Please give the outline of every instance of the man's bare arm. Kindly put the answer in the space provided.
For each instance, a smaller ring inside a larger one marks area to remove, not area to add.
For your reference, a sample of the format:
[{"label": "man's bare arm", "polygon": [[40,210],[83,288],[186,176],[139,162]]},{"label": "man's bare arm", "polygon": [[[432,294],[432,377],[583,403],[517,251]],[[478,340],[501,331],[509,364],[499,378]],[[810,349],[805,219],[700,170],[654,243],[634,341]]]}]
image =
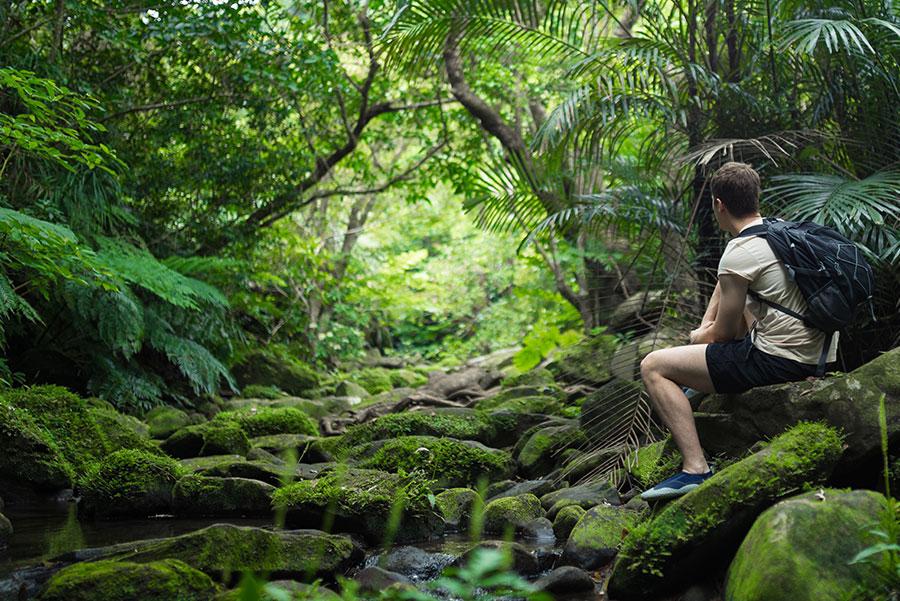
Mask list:
[{"label": "man's bare arm", "polygon": [[[718,304],[713,322],[706,322],[699,328],[691,333],[691,342],[696,344],[703,343],[721,342],[732,340],[741,333],[746,324],[744,312],[749,281],[735,275],[722,274],[719,279],[719,283],[714,296],[718,291]],[[712,298],[709,306],[712,308]]]}]

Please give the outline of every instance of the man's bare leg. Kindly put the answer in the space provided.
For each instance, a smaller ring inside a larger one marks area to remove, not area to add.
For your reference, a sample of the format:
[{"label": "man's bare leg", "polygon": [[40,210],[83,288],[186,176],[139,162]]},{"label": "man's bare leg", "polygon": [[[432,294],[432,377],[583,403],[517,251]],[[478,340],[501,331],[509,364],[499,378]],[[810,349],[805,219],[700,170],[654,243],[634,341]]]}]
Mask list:
[{"label": "man's bare leg", "polygon": [[653,351],[641,363],[641,373],[643,381],[655,409],[671,432],[674,440],[683,455],[683,471],[694,474],[702,474],[709,471],[698,437],[690,403],[682,390],[683,385],[702,392],[715,392],[706,363],[706,344],[699,344]]}]

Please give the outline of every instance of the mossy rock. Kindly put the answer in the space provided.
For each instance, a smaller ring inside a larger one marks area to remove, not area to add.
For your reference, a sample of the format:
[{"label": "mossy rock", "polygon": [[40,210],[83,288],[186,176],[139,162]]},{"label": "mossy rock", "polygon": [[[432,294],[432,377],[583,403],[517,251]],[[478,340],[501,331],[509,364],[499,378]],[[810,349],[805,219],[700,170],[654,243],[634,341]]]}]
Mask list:
[{"label": "mossy rock", "polygon": [[577,505],[572,505],[561,508],[557,513],[553,523],[554,533],[558,541],[563,541],[568,539],[573,529],[580,519],[586,513],[585,509]]},{"label": "mossy rock", "polygon": [[426,376],[409,369],[392,369],[388,372],[388,376],[394,389],[403,387],[414,388],[420,387],[426,384],[428,380]]},{"label": "mossy rock", "polygon": [[[339,531],[360,533],[372,544],[382,544],[391,533],[395,540],[409,540],[424,539],[443,533],[443,521],[431,505],[432,494],[427,484],[419,475],[410,476],[387,473],[381,470],[350,469],[330,471],[318,479],[294,483],[278,489],[273,496],[273,504],[276,509],[285,511],[288,524],[299,527],[319,526],[327,520]],[[389,532],[391,514],[395,505],[402,509],[395,533]]]},{"label": "mossy rock", "polygon": [[543,395],[533,396],[525,396],[509,398],[502,401],[498,399],[502,394],[480,400],[476,405],[476,409],[487,411],[502,411],[516,413],[528,413],[550,415],[555,415],[560,413],[564,407],[562,402],[555,397]]},{"label": "mossy rock", "polygon": [[865,548],[883,541],[869,532],[878,522],[886,502],[884,496],[876,492],[863,490],[845,491],[826,489],[792,497],[776,504],[758,517],[742,543],[729,568],[725,597],[726,601],[818,601],[824,599],[869,598],[860,585],[873,587],[880,579],[877,564],[862,562],[851,564],[849,560]]},{"label": "mossy rock", "polygon": [[291,474],[291,470],[285,466],[266,461],[245,459],[238,455],[221,455],[186,459],[179,462],[184,466],[186,471],[203,476],[225,478],[247,478],[264,482],[276,486],[280,485],[285,478]]},{"label": "mossy rock", "polygon": [[282,531],[251,527],[242,527],[229,524],[218,524],[180,536],[136,543],[134,548],[116,555],[112,559],[142,563],[152,562],[167,558],[178,559],[218,580],[228,583],[237,580],[244,571],[264,573],[271,578],[287,578],[309,582],[317,578],[333,579],[336,574],[343,574],[363,560],[363,550],[347,536],[326,533],[316,530]]},{"label": "mossy rock", "polygon": [[626,453],[627,449],[624,444],[616,446],[592,449],[566,460],[559,470],[558,477],[563,480],[571,482],[578,482],[590,474],[594,474],[598,469],[608,467],[618,457]]},{"label": "mossy rock", "polygon": [[501,430],[508,429],[514,420],[507,414],[490,414],[468,409],[452,411],[410,411],[388,414],[365,423],[349,427],[342,438],[342,444],[348,448],[359,444],[409,435],[420,435],[448,437],[464,440],[475,440],[487,444],[498,438]]},{"label": "mossy rock", "polygon": [[450,488],[435,496],[435,505],[442,516],[447,527],[457,529],[464,529],[468,527],[474,506],[481,503],[478,492],[469,488]]},{"label": "mossy rock", "polygon": [[122,450],[113,453],[92,465],[79,484],[83,497],[81,505],[87,513],[102,516],[133,516],[142,517],[159,513],[170,513],[172,505],[172,490],[175,484],[184,473],[184,469],[176,460],[138,450]]},{"label": "mossy rock", "polygon": [[666,290],[647,290],[634,293],[617,305],[607,320],[608,327],[613,331],[640,330],[645,329],[647,323],[656,323],[660,315],[666,299]]},{"label": "mossy rock", "polygon": [[[480,479],[494,480],[506,478],[512,474],[513,462],[508,452],[487,447],[477,442],[426,436],[402,436],[393,439],[369,444],[377,445],[377,450],[359,463],[359,467],[395,472],[403,470],[408,473],[418,469],[428,478],[433,479],[438,487],[476,486]],[[363,446],[357,446],[350,453],[351,457],[367,454]]]},{"label": "mossy rock", "polygon": [[[290,580],[275,580],[268,582],[261,592],[258,597],[253,597],[254,601],[341,601],[342,597],[333,591],[317,583],[308,584]],[[246,601],[246,592],[237,587],[236,589],[225,591],[216,596],[212,601]]]},{"label": "mossy rock", "polygon": [[116,450],[127,449],[136,449],[159,453],[158,447],[150,439],[148,426],[133,416],[123,414],[111,408],[99,407],[90,407],[88,411],[89,415],[103,434],[112,449]]},{"label": "mossy rock", "polygon": [[[845,443],[847,447],[835,469],[834,480],[842,484],[850,484],[859,488],[874,488],[879,484],[882,463],[881,452],[881,435],[878,417],[880,396],[885,395],[886,420],[890,447],[894,449],[900,440],[900,348],[896,348],[847,374],[810,382],[806,381],[757,388],[739,395],[721,396],[703,403],[706,408],[712,407],[725,414],[732,426],[731,430],[752,446],[753,441],[776,436],[799,421],[821,420],[846,432]],[[716,453],[719,449],[707,447],[705,440],[700,437],[708,451]]]},{"label": "mossy rock", "polygon": [[163,559],[143,564],[114,561],[102,561],[78,563],[62,569],[50,579],[45,590],[37,597],[41,601],[131,601],[137,599],[144,601],[208,601],[216,592],[217,588],[209,576],[176,559]]},{"label": "mossy rock", "polygon": [[555,380],[552,372],[545,368],[539,368],[506,377],[502,380],[501,385],[506,388],[510,388],[520,386],[542,386],[555,385]]},{"label": "mossy rock", "polygon": [[285,392],[276,386],[268,385],[252,384],[242,389],[241,393],[246,398],[266,399],[273,400],[288,396]]},{"label": "mossy rock", "polygon": [[574,382],[583,382],[595,385],[601,385],[610,379],[609,361],[616,349],[616,342],[612,336],[602,335],[586,337],[573,346],[562,349],[555,355],[554,360],[548,367],[557,379]]},{"label": "mossy rock", "polygon": [[176,515],[185,516],[234,517],[267,516],[272,514],[271,497],[276,487],[258,480],[229,477],[225,478],[189,475],[181,478],[176,484],[173,490],[173,504]]},{"label": "mossy rock", "polygon": [[509,530],[514,531],[519,531],[528,523],[545,515],[539,499],[534,494],[524,494],[519,496],[499,498],[489,502],[485,507],[483,525],[485,532],[501,534]]},{"label": "mossy rock", "polygon": [[573,527],[565,545],[562,558],[564,564],[577,566],[589,570],[595,570],[611,562],[626,535],[645,517],[643,513],[617,506],[602,504],[593,507],[585,512]]},{"label": "mossy rock", "polygon": [[102,431],[91,417],[88,404],[83,399],[63,387],[49,385],[9,390],[4,393],[5,398],[13,405],[28,411],[34,419],[34,423],[47,431],[68,463],[73,467],[76,473],[83,473],[91,462],[103,457],[114,449]]},{"label": "mossy rock", "polygon": [[193,457],[228,454],[246,455],[250,447],[249,439],[241,426],[236,422],[225,420],[219,421],[215,420],[207,423],[184,427],[176,432],[161,444],[160,448],[170,456],[182,459]]},{"label": "mossy rock", "polygon": [[302,434],[276,434],[265,436],[257,437],[250,440],[251,448],[264,450],[278,457],[290,452],[298,462],[313,463],[332,460],[333,447],[340,445],[336,437],[330,439]]},{"label": "mossy rock", "polygon": [[270,386],[275,386],[291,395],[302,396],[307,392],[319,386],[320,378],[314,369],[305,363],[293,357],[288,349],[279,345],[269,345],[265,348],[252,350],[244,354],[231,370],[239,385],[243,388],[254,384]]},{"label": "mossy rock", "polygon": [[825,481],[842,453],[841,437],[834,429],[824,424],[803,422],[774,439],[762,450],[719,471],[697,488],[668,504],[656,517],[632,530],[622,546],[609,583],[610,596],[624,600],[643,599],[684,586],[691,574],[714,569],[731,556],[759,513],[795,489]]},{"label": "mossy rock", "polygon": [[328,397],[315,400],[301,397],[287,396],[274,400],[255,398],[244,398],[232,399],[224,404],[224,409],[228,411],[261,410],[265,408],[292,408],[300,410],[313,419],[317,420],[327,415],[334,415],[339,414],[351,407],[349,400],[343,397]]},{"label": "mossy rock", "polygon": [[3,451],[0,455],[0,477],[25,484],[40,490],[57,490],[69,486],[75,476],[75,472],[49,433],[38,425],[32,415],[26,410],[11,404],[0,395],[0,447]]},{"label": "mossy rock", "polygon": [[647,488],[681,470],[682,461],[681,455],[670,438],[662,440],[643,446],[632,452],[626,458],[626,465],[628,469],[628,474],[643,488]]},{"label": "mossy rock", "polygon": [[390,375],[391,370],[383,368],[371,367],[373,368],[365,368],[349,373],[346,379],[359,385],[371,395],[376,395],[380,393],[389,391],[395,388]]},{"label": "mossy rock", "polygon": [[304,434],[314,436],[319,436],[318,425],[305,413],[299,409],[290,407],[267,407],[259,409],[224,411],[216,415],[213,421],[232,421],[238,423],[249,438],[278,434]]},{"label": "mossy rock", "polygon": [[177,408],[166,406],[157,406],[144,416],[144,421],[148,425],[150,436],[156,439],[164,440],[180,429],[191,424],[191,420],[187,413]]},{"label": "mossy rock", "polygon": [[552,471],[559,461],[558,455],[566,448],[577,447],[586,443],[587,439],[583,431],[575,424],[552,426],[538,429],[531,434],[527,441],[518,453],[516,458],[520,475],[529,478],[534,478],[545,475]]},{"label": "mossy rock", "polygon": [[358,383],[348,380],[344,380],[337,384],[334,390],[334,395],[341,397],[350,397],[367,398],[372,395]]},{"label": "mossy rock", "polygon": [[551,517],[555,517],[556,513],[564,507],[572,505],[578,505],[585,509],[604,503],[608,504],[617,505],[621,503],[618,490],[607,481],[596,481],[562,489],[544,495],[540,497],[542,505]]}]

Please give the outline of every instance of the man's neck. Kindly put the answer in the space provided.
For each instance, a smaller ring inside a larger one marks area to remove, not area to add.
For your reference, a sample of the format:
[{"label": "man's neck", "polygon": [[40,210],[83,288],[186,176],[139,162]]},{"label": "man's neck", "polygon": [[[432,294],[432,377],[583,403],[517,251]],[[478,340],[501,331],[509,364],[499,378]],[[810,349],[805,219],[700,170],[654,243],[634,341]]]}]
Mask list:
[{"label": "man's neck", "polygon": [[734,236],[736,236],[747,227],[758,224],[762,222],[762,217],[757,212],[757,214],[740,218],[732,222],[731,227],[727,230]]}]

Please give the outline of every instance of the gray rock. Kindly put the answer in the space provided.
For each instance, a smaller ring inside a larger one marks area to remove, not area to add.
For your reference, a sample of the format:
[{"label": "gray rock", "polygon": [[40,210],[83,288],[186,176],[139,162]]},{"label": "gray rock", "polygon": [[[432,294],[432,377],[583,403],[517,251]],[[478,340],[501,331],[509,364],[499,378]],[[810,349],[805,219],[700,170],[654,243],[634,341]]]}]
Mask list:
[{"label": "gray rock", "polygon": [[415,581],[433,580],[449,565],[457,558],[453,555],[442,553],[432,553],[413,546],[400,546],[377,558],[377,565],[385,570],[396,573]]},{"label": "gray rock", "polygon": [[[578,505],[586,509],[602,503],[608,503],[614,505],[620,504],[619,492],[610,483],[603,481],[566,488],[544,495],[541,499],[541,503],[545,510],[549,511],[554,510],[553,516],[547,516],[553,519],[558,511],[565,505]],[[566,504],[559,504],[562,500]]]},{"label": "gray rock", "polygon": [[644,517],[641,513],[610,505],[598,505],[585,513],[574,526],[566,543],[561,560],[564,564],[577,566],[586,569],[593,570],[608,564],[615,556],[626,534],[636,526]]},{"label": "gray rock", "polygon": [[[510,487],[490,495],[491,487],[488,488],[488,501],[499,498],[517,496],[528,493],[534,494],[536,496],[540,497],[548,493],[552,492],[558,488],[552,480],[542,479],[530,480],[514,484]],[[504,481],[502,484],[513,481]]]},{"label": "gray rock", "polygon": [[553,544],[556,539],[552,522],[544,517],[540,517],[520,525],[517,529],[518,534],[524,538],[530,540],[548,544]]},{"label": "gray rock", "polygon": [[276,487],[262,481],[244,478],[224,478],[189,475],[181,478],[176,484],[173,491],[173,508],[177,515],[188,516],[202,516],[213,517],[268,516],[272,514],[271,497]]},{"label": "gray rock", "polygon": [[366,593],[379,593],[390,586],[398,584],[410,585],[413,581],[402,574],[390,571],[377,566],[369,566],[358,572],[354,579],[359,585],[359,591]]},{"label": "gray rock", "polygon": [[557,514],[553,523],[554,534],[557,540],[564,541],[568,539],[574,527],[581,518],[587,511],[578,505],[572,505],[563,508]]},{"label": "gray rock", "polygon": [[574,566],[564,566],[555,569],[551,572],[537,580],[534,585],[537,590],[560,595],[589,592],[594,590],[595,584],[587,572]]},{"label": "gray rock", "polygon": [[541,563],[537,555],[521,544],[512,542],[485,541],[480,543],[455,560],[451,565],[458,566],[462,566],[467,564],[478,549],[490,549],[497,550],[509,554],[511,561],[511,567],[516,573],[526,576],[532,576],[536,575],[542,571]]}]

